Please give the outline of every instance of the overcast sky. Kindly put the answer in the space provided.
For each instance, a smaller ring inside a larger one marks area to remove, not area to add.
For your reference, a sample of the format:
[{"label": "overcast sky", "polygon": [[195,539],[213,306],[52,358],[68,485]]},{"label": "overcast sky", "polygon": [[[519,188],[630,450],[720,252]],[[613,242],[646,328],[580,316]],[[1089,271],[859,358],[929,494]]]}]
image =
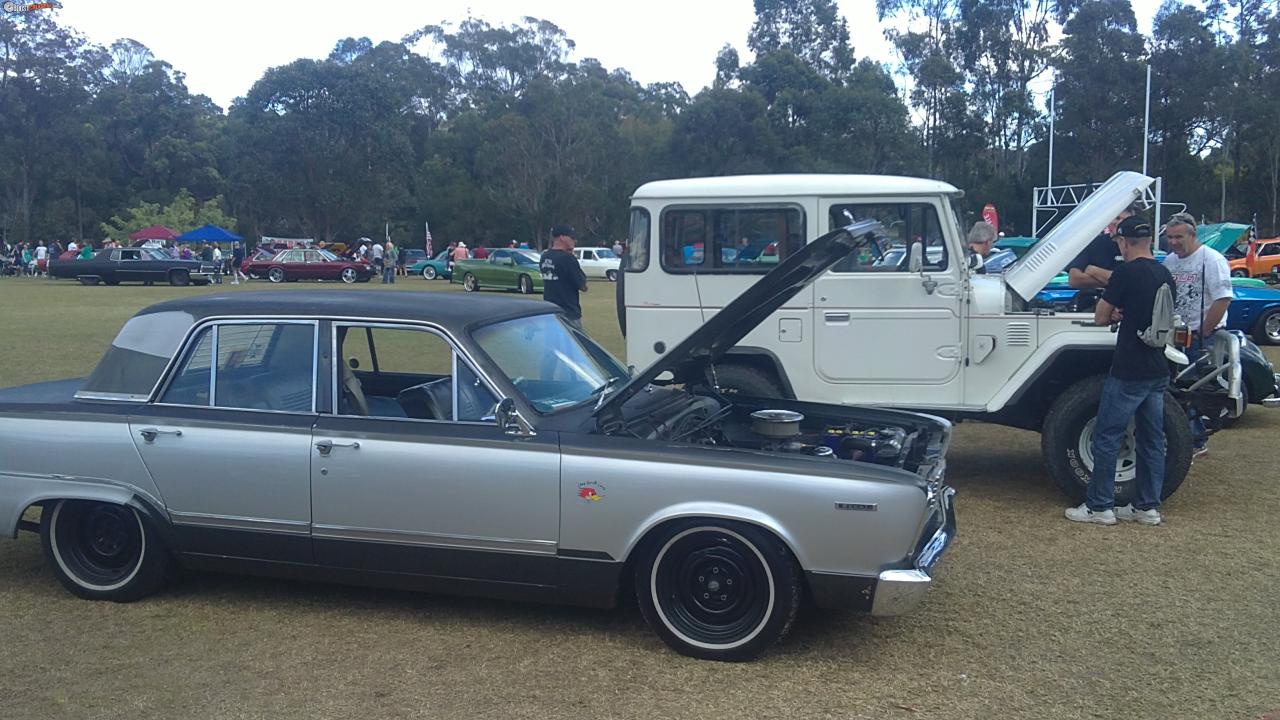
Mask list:
[{"label": "overcast sky", "polygon": [[[608,68],[625,67],[639,83],[679,81],[691,96],[713,80],[715,54],[727,42],[745,53],[746,37],[754,18],[752,0],[650,0],[630,3],[578,2],[563,0],[431,0],[427,2],[334,2],[330,0],[223,0],[219,2],[191,2],[187,0],[130,0],[121,3],[98,0],[62,0],[61,20],[104,46],[123,36],[138,40],[186,75],[188,88],[209,96],[225,110],[235,97],[243,95],[266,69],[303,57],[324,58],[340,38],[368,36],[375,42],[398,39],[419,26],[463,19],[470,13],[495,24],[511,23],[526,15],[555,22],[577,43],[576,59],[595,56]],[[896,59],[876,17],[874,0],[836,0],[848,21],[856,54],[892,64]],[[1147,33],[1160,0],[1132,0],[1142,31]]]}]

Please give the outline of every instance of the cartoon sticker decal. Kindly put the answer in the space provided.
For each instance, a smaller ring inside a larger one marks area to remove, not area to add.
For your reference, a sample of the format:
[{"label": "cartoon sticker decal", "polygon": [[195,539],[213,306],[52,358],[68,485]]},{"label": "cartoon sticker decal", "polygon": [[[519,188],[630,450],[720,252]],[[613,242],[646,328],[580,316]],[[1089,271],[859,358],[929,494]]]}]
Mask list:
[{"label": "cartoon sticker decal", "polygon": [[602,501],[604,497],[605,486],[595,481],[587,481],[578,484],[578,499],[586,503],[592,503]]}]

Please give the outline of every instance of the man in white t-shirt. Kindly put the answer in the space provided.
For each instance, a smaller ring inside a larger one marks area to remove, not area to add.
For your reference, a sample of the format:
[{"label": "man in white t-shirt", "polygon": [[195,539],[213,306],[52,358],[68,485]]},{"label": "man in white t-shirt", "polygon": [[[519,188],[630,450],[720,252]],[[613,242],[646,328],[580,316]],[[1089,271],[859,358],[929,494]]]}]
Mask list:
[{"label": "man in white t-shirt", "polygon": [[[1174,310],[1187,324],[1193,334],[1192,358],[1197,357],[1211,345],[1213,332],[1226,325],[1227,312],[1233,297],[1229,264],[1222,254],[1201,244],[1196,235],[1196,220],[1188,213],[1177,213],[1171,217],[1166,225],[1166,232],[1171,253],[1164,260],[1164,264],[1174,278],[1177,288],[1177,297]],[[1199,412],[1193,408],[1190,412],[1193,437],[1195,445],[1194,456],[1199,457],[1207,453],[1207,433]]]}]

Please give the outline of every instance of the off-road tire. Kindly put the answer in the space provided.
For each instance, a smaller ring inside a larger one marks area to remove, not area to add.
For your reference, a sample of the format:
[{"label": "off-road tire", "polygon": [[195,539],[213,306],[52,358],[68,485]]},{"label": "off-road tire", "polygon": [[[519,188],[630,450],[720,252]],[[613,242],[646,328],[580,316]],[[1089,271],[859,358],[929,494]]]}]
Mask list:
[{"label": "off-road tire", "polygon": [[766,398],[781,399],[785,397],[785,393],[781,385],[772,374],[751,366],[739,364],[715,365],[713,379],[723,394]]},{"label": "off-road tire", "polygon": [[152,594],[166,581],[172,558],[156,532],[135,508],[103,502],[79,500],[59,500],[46,503],[41,514],[40,533],[44,554],[60,583],[70,592],[84,599],[130,602]]},{"label": "off-road tire", "polygon": [[[1080,380],[1063,391],[1054,402],[1046,415],[1041,431],[1042,456],[1053,480],[1072,503],[1083,502],[1091,471],[1079,453],[1080,437],[1089,421],[1096,417],[1105,378],[1101,375]],[[1166,393],[1164,407],[1164,430],[1166,445],[1165,475],[1161,498],[1168,498],[1179,488],[1188,473],[1191,462],[1192,438],[1186,412],[1170,394]],[[1134,494],[1134,482],[1116,483],[1115,504],[1120,507],[1131,502]]]},{"label": "off-road tire", "polygon": [[790,551],[774,534],[753,525],[725,520],[693,518],[666,526],[655,536],[647,539],[635,564],[634,584],[638,604],[647,623],[664,642],[681,654],[705,660],[734,661],[751,660],[783,638],[793,625],[802,597],[802,573]]}]

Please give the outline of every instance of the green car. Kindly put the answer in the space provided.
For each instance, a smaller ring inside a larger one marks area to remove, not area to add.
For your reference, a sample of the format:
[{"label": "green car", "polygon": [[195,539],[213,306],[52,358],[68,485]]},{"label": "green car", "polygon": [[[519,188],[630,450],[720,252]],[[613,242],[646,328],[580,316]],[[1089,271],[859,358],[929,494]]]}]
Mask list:
[{"label": "green car", "polygon": [[543,285],[539,267],[539,254],[532,250],[510,249],[498,249],[491,252],[487,259],[472,259],[455,262],[450,283],[461,283],[466,291],[471,292],[487,289],[517,290],[525,295],[542,291]]}]

